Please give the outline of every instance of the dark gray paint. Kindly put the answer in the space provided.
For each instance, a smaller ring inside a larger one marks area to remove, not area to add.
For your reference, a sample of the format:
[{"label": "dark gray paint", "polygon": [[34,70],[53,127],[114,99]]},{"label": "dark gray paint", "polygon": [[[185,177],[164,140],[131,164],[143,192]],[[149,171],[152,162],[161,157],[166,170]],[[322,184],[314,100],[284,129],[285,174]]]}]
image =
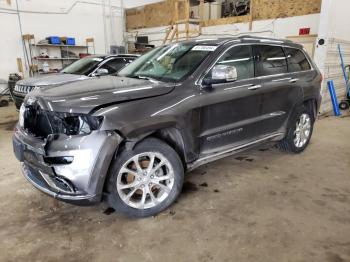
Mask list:
[{"label": "dark gray paint", "polygon": [[[105,117],[100,130],[86,137],[86,144],[75,138],[51,141],[45,147],[48,155],[64,151],[56,149],[66,145],[75,148],[85,145],[100,153],[95,155],[103,164],[91,166],[91,172],[86,174],[85,180],[97,179],[103,181],[111,157],[116,151],[120,143],[132,146],[147,135],[154,134],[162,137],[177,150],[189,170],[202,164],[269,141],[277,141],[284,137],[289,117],[295,108],[307,100],[311,100],[317,113],[320,102],[320,73],[310,59],[312,70],[296,73],[291,73],[261,77],[215,85],[208,87],[201,84],[203,78],[223,52],[234,45],[247,44],[269,44],[301,48],[301,46],[288,41],[278,41],[266,39],[241,37],[236,39],[210,41],[206,43],[219,45],[192,74],[181,83],[169,83],[120,77],[107,77],[68,84],[66,88],[48,87],[31,93],[26,99],[37,100],[43,109],[62,112],[87,113]],[[18,129],[15,134],[16,139],[28,144],[22,130]],[[89,189],[83,176],[74,182],[85,190]],[[101,195],[102,188],[99,183],[94,194],[89,190],[89,195]],[[109,133],[116,137],[117,143],[110,142],[111,137],[103,135]],[[96,175],[102,169],[100,178]],[[106,145],[101,152],[101,145]]]}]

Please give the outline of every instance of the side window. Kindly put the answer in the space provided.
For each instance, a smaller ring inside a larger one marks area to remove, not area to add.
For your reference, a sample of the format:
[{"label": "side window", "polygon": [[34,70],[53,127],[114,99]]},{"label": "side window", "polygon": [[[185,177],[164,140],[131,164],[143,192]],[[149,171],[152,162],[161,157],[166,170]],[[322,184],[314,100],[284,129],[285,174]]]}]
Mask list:
[{"label": "side window", "polygon": [[287,59],[288,64],[288,68],[289,72],[295,72],[309,70],[311,69],[311,67],[307,59],[302,51],[294,48],[285,48],[285,52]]},{"label": "side window", "polygon": [[261,45],[254,46],[254,51],[256,60],[255,73],[256,76],[264,76],[284,73],[288,73],[286,58],[284,53],[282,47],[277,46]]},{"label": "side window", "polygon": [[109,73],[110,74],[111,74],[115,73],[119,71],[125,66],[131,62],[129,58],[118,58],[110,60],[101,66],[102,69],[107,69]]},{"label": "side window", "polygon": [[215,65],[224,65],[235,66],[237,71],[237,80],[252,78],[254,77],[254,65],[251,46],[243,45],[245,46],[238,46],[230,48],[218,61]]}]

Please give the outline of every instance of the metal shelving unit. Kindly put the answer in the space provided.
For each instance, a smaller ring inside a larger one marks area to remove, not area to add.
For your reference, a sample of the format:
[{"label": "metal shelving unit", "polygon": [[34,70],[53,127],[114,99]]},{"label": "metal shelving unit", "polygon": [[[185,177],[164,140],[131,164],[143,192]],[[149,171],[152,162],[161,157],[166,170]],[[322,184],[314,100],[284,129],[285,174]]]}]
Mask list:
[{"label": "metal shelving unit", "polygon": [[67,45],[59,44],[61,45],[56,44],[58,45],[54,44],[32,44],[30,45],[39,46],[45,46],[60,47],[71,47],[75,48],[73,47],[82,48],[87,48],[87,46],[85,45]]},{"label": "metal shelving unit", "polygon": [[[41,57],[37,55],[33,57],[32,61],[35,61],[37,70],[37,73],[42,74],[44,73],[47,74],[47,72],[43,72],[39,71],[45,62],[49,64],[51,70],[54,62],[61,62],[61,66],[62,67],[58,68],[56,63],[55,67],[52,71],[52,73],[54,73],[58,70],[55,69],[63,69],[62,68],[79,59],[78,54],[78,53],[74,51],[81,49],[81,52],[88,53],[88,47],[85,45],[66,45],[62,44],[58,45],[50,44],[42,44],[32,43],[28,45],[31,50],[31,54],[38,54],[39,52],[38,48],[46,48],[48,49],[48,53],[50,53],[50,49],[58,49],[53,52],[55,52],[55,56],[51,57]],[[77,57],[69,57],[69,51],[75,53]],[[63,51],[67,53],[68,57],[62,57],[62,56]]]},{"label": "metal shelving unit", "polygon": [[41,57],[37,57],[33,59],[38,60],[77,60],[80,58],[72,58],[74,57],[68,58],[54,58],[56,57],[50,58]]},{"label": "metal shelving unit", "polygon": [[[45,62],[49,64],[51,71],[48,73],[54,73],[59,70],[73,62],[80,59],[79,57],[79,53],[89,53],[89,47],[91,48],[91,44],[90,47],[88,43],[92,43],[94,47],[94,42],[93,38],[89,38],[85,45],[70,45],[60,44],[58,45],[46,43],[36,43],[33,35],[28,35],[25,40],[27,40],[31,66],[30,64],[31,71],[35,74],[49,74],[46,72],[42,72],[43,66]],[[40,48],[47,48],[48,53],[49,57],[40,57]],[[69,52],[69,51],[74,53],[78,57],[69,57]],[[68,57],[62,57],[62,53],[66,52]],[[52,65],[55,65],[55,68],[52,68]],[[95,51],[93,48],[93,54]],[[51,54],[54,53],[54,55]],[[60,64],[57,63],[60,62]]]}]

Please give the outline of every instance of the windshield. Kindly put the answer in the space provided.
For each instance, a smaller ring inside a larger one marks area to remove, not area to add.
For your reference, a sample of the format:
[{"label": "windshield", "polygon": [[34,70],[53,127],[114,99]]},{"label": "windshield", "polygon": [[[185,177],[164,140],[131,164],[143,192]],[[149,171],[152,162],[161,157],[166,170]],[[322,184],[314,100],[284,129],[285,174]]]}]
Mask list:
[{"label": "windshield", "polygon": [[192,73],[207,56],[211,52],[215,50],[216,46],[205,46],[197,45],[194,43],[177,43],[172,45],[162,46],[157,48],[142,56],[129,65],[122,69],[118,74],[120,76],[139,78],[145,77],[146,78],[151,78],[162,81],[178,81]]},{"label": "windshield", "polygon": [[69,65],[62,70],[61,69],[61,73],[71,74],[82,75],[87,75],[91,73],[102,60],[103,62],[103,58],[97,57],[85,57]]}]

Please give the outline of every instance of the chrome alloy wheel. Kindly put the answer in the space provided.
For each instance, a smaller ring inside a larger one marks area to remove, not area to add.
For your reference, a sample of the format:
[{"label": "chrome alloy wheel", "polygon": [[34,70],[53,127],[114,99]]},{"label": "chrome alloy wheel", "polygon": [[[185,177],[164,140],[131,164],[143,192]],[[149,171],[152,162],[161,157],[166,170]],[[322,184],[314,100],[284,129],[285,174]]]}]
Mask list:
[{"label": "chrome alloy wheel", "polygon": [[294,132],[294,145],[299,148],[303,147],[307,142],[310,136],[311,130],[311,119],[309,115],[305,113],[303,113],[299,118],[299,119],[296,124],[296,128]]},{"label": "chrome alloy wheel", "polygon": [[118,194],[124,203],[131,207],[138,209],[148,209],[156,206],[165,200],[170,193],[174,185],[174,170],[170,163],[162,154],[154,152],[145,152],[134,156],[124,163],[118,174],[116,184]]}]

